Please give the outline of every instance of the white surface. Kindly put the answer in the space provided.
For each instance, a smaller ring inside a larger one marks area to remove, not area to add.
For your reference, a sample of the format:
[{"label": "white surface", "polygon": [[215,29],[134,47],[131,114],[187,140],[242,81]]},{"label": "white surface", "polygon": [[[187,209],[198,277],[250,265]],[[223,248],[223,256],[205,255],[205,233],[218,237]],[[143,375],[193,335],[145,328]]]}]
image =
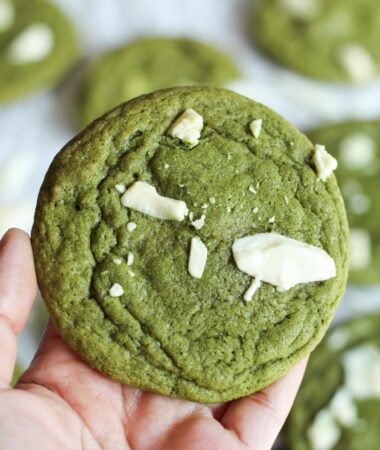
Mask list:
[{"label": "white surface", "polygon": [[[244,80],[232,83],[231,87],[271,107],[301,128],[306,128],[324,121],[348,118],[371,118],[380,116],[380,80],[367,86],[349,87],[342,85],[326,84],[307,79],[274,65],[255,50],[248,35],[249,0],[107,0],[57,0],[76,25],[85,57],[145,34],[185,35],[204,40],[219,47],[232,55],[244,73]],[[0,227],[15,225],[28,228],[32,220],[32,208],[21,206],[34,204],[43,177],[54,155],[77,132],[73,126],[73,112],[69,107],[74,97],[73,80],[69,80],[55,90],[36,94],[9,105],[0,107],[0,172],[8,164],[12,165],[11,158],[15,155],[27,155],[31,168],[30,172],[21,164],[18,179],[12,177],[8,188],[0,180]],[[378,309],[378,288],[365,289],[350,289],[338,316],[340,320],[364,310]],[[10,207],[13,211],[23,207],[26,213],[9,221],[10,214],[5,210]],[[23,338],[23,348],[29,347],[23,355],[24,362],[30,357],[32,347],[28,339]]]}]

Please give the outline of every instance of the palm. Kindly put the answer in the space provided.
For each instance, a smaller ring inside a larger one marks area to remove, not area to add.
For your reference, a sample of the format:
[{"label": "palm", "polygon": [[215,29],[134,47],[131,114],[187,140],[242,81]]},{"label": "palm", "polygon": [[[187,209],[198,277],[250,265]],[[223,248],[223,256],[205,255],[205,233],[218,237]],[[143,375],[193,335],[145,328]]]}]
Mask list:
[{"label": "palm", "polygon": [[[67,347],[50,324],[41,345],[31,366],[22,377],[15,389],[10,389],[6,383],[0,384],[0,448],[15,449],[88,449],[181,450],[206,449],[214,450],[254,449],[266,450],[271,447],[291,405],[304,368],[297,367],[285,378],[260,393],[227,404],[205,405],[161,396],[114,382],[92,369]],[[25,317],[9,307],[9,302],[2,306],[4,271],[9,271],[10,264],[0,255],[0,329],[0,338],[5,336],[5,343],[11,340],[10,329],[17,333],[23,324]],[[32,299],[34,291],[34,272],[25,277],[26,267],[21,267],[29,259],[25,257],[16,270],[21,269],[20,277],[11,277],[14,283],[16,278],[22,285],[20,289],[9,289],[16,302],[19,295]],[[6,361],[0,368],[0,379],[7,381],[11,372],[6,366],[12,356],[12,348],[4,355],[0,349],[0,361]],[[24,252],[30,252],[25,235],[21,236],[19,232],[12,232],[15,236],[8,237],[8,242],[17,239],[19,245],[23,239]],[[5,288],[5,299],[9,293]],[[30,288],[24,286],[28,282]]]}]

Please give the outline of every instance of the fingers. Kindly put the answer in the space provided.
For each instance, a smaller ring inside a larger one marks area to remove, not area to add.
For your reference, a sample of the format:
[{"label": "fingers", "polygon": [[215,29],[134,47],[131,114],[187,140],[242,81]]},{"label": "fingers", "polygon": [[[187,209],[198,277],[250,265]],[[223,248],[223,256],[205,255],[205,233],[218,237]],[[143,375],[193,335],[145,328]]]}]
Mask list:
[{"label": "fingers", "polygon": [[0,383],[10,384],[15,364],[17,349],[17,345],[16,338],[24,326],[28,316],[34,299],[36,294],[37,286],[30,240],[27,234],[18,229],[11,229],[5,234],[0,242],[0,354]]},{"label": "fingers", "polygon": [[234,432],[238,437],[248,448],[258,450],[267,450],[271,449],[277,436],[281,429],[290,410],[302,379],[307,363],[307,358],[298,364],[281,379],[261,391],[244,398],[234,401],[230,405],[221,420],[222,425],[226,428]]}]

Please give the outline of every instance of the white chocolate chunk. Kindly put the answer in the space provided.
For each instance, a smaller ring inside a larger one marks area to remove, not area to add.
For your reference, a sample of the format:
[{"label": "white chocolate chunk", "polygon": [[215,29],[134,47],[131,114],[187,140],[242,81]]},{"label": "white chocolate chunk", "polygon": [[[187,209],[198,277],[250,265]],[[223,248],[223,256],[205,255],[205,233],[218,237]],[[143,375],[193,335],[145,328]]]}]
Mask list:
[{"label": "white chocolate chunk", "polygon": [[111,297],[119,297],[123,295],[124,294],[124,290],[120,284],[116,283],[110,288],[109,293]]},{"label": "white chocolate chunk", "polygon": [[191,245],[188,269],[189,272],[192,277],[200,279],[202,276],[206,265],[207,259],[207,248],[200,238],[194,236],[191,241]]},{"label": "white chocolate chunk", "polygon": [[310,20],[314,18],[318,15],[320,10],[318,2],[315,0],[280,0],[281,5],[284,9],[295,17],[306,20]]},{"label": "white chocolate chunk", "polygon": [[170,168],[169,164],[165,163],[164,165],[164,169],[169,169]]},{"label": "white chocolate chunk", "polygon": [[317,413],[314,420],[307,433],[309,441],[313,450],[332,450],[339,440],[341,435],[341,431],[336,422],[333,415],[329,409],[323,409]]},{"label": "white chocolate chunk", "polygon": [[240,270],[254,277],[271,284],[284,290],[288,290],[297,284],[328,280],[336,276],[336,270],[334,260],[322,249],[282,235],[277,233],[264,233],[245,237],[235,240],[232,248],[235,261]]},{"label": "white chocolate chunk", "polygon": [[196,146],[199,142],[199,141],[203,127],[203,117],[191,108],[188,109],[177,118],[168,130],[168,134],[173,137],[180,139],[180,140],[193,146]]},{"label": "white chocolate chunk", "polygon": [[133,253],[128,253],[127,261],[127,265],[130,266],[132,265],[134,260],[134,256]]},{"label": "white chocolate chunk", "polygon": [[123,194],[126,190],[126,186],[123,184],[117,184],[116,186],[115,184],[115,189],[121,194]]},{"label": "white chocolate chunk", "polygon": [[256,292],[261,286],[261,281],[259,278],[255,278],[252,282],[249,288],[245,293],[243,299],[248,302],[252,300],[253,297]]},{"label": "white chocolate chunk", "polygon": [[350,231],[350,269],[352,270],[364,269],[370,265],[371,261],[371,238],[369,234],[366,230],[358,228],[351,228]]},{"label": "white chocolate chunk", "polygon": [[349,340],[349,336],[348,332],[344,329],[337,329],[332,332],[328,338],[328,344],[330,348],[336,351],[340,350],[346,346]]},{"label": "white chocolate chunk", "polygon": [[255,214],[258,213],[259,209],[260,208],[256,207],[253,209],[253,213]]},{"label": "white chocolate chunk", "polygon": [[261,132],[263,120],[261,119],[255,119],[257,120],[253,120],[250,124],[250,129],[252,133],[252,134],[257,140],[259,137]]},{"label": "white chocolate chunk", "polygon": [[204,226],[205,222],[205,219],[206,217],[203,213],[200,218],[196,220],[191,222],[191,224],[195,229],[199,230]]},{"label": "white chocolate chunk", "polygon": [[141,181],[137,181],[130,186],[121,198],[122,205],[153,217],[166,220],[173,220],[182,221],[188,213],[188,210],[185,202],[161,196],[157,192],[155,188],[147,183]]},{"label": "white chocolate chunk", "polygon": [[50,28],[46,25],[42,23],[35,23],[37,24],[30,25],[15,38],[8,48],[7,52],[9,61],[14,64],[18,64],[31,63],[43,60],[49,55],[53,48],[54,42],[54,36]]},{"label": "white chocolate chunk", "polygon": [[380,398],[380,351],[374,346],[369,344],[359,346],[344,353],[342,357],[342,362],[345,374],[345,385],[354,398],[361,399],[376,398]]},{"label": "white chocolate chunk", "polygon": [[339,152],[340,160],[346,168],[353,170],[362,169],[370,165],[374,160],[376,152],[376,146],[374,140],[366,134],[362,133],[358,133],[348,136],[341,141]]},{"label": "white chocolate chunk", "polygon": [[362,193],[358,193],[351,195],[348,200],[348,205],[352,212],[358,215],[362,215],[367,213],[370,210],[371,206],[371,202],[370,198],[366,195]]},{"label": "white chocolate chunk", "polygon": [[117,265],[121,265],[122,263],[122,259],[120,258],[114,258],[113,261],[113,263]]},{"label": "white chocolate chunk", "polygon": [[356,424],[358,417],[358,413],[356,405],[353,400],[351,393],[344,387],[341,387],[335,394],[332,399],[330,403],[329,408],[332,414],[336,420],[339,424],[345,427],[350,427]]},{"label": "white chocolate chunk", "polygon": [[276,218],[274,217],[276,216],[272,216],[272,217],[268,219],[268,223],[271,224],[273,224],[274,223]]},{"label": "white chocolate chunk", "polygon": [[340,47],[338,55],[338,59],[340,63],[344,68],[352,81],[359,83],[367,82],[374,78],[377,71],[375,62],[369,52],[361,45],[354,43],[346,44]]},{"label": "white chocolate chunk", "polygon": [[8,29],[13,25],[15,17],[15,10],[13,4],[8,0],[0,0],[0,32],[6,31]]},{"label": "white chocolate chunk", "polygon": [[127,228],[128,232],[130,232],[134,231],[137,227],[136,223],[132,222],[130,222],[127,224]]},{"label": "white chocolate chunk", "polygon": [[316,167],[319,179],[325,182],[328,178],[338,166],[337,160],[329,154],[326,150],[325,146],[316,144],[315,148],[315,152],[313,158],[314,163]]}]

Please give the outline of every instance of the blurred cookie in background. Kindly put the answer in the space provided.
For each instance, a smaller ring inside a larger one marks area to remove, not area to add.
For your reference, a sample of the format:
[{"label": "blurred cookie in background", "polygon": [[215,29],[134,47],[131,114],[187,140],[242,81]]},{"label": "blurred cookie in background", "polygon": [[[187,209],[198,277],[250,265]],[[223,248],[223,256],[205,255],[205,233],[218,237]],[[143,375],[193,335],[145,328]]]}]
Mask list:
[{"label": "blurred cookie in background", "polygon": [[19,362],[16,362],[16,365],[13,373],[12,380],[12,386],[15,386],[19,378],[24,371],[24,370],[22,366]]},{"label": "blurred cookie in background", "polygon": [[380,437],[380,315],[373,315],[356,319],[336,327],[311,356],[304,380],[284,430],[284,435],[291,450],[378,450]]},{"label": "blurred cookie in background", "polygon": [[349,281],[361,284],[380,283],[380,205],[378,199],[378,195],[380,187],[380,121],[366,122],[360,122],[356,121],[329,125],[322,128],[310,131],[308,135],[313,142],[325,145],[329,152],[338,159],[338,168],[335,172],[345,201],[350,226],[351,252],[350,274]]},{"label": "blurred cookie in background", "polygon": [[380,3],[372,0],[258,0],[254,4],[252,30],[255,41],[262,49],[280,63],[307,76],[318,78],[324,80],[360,83],[368,82],[378,75],[380,71],[380,47],[378,43],[380,39]]},{"label": "blurred cookie in background", "polygon": [[159,89],[183,85],[201,84],[222,87],[229,82],[239,77],[239,71],[230,57],[215,48],[197,41],[183,38],[150,37],[136,40],[126,45],[103,54],[94,60],[89,66],[84,76],[78,106],[81,125],[86,125],[94,119],[121,103],[137,96]]},{"label": "blurred cookie in background", "polygon": [[77,54],[77,47],[75,35],[72,25],[62,12],[53,4],[45,0],[0,0],[0,103],[7,102],[36,90],[56,84],[73,63]]}]

